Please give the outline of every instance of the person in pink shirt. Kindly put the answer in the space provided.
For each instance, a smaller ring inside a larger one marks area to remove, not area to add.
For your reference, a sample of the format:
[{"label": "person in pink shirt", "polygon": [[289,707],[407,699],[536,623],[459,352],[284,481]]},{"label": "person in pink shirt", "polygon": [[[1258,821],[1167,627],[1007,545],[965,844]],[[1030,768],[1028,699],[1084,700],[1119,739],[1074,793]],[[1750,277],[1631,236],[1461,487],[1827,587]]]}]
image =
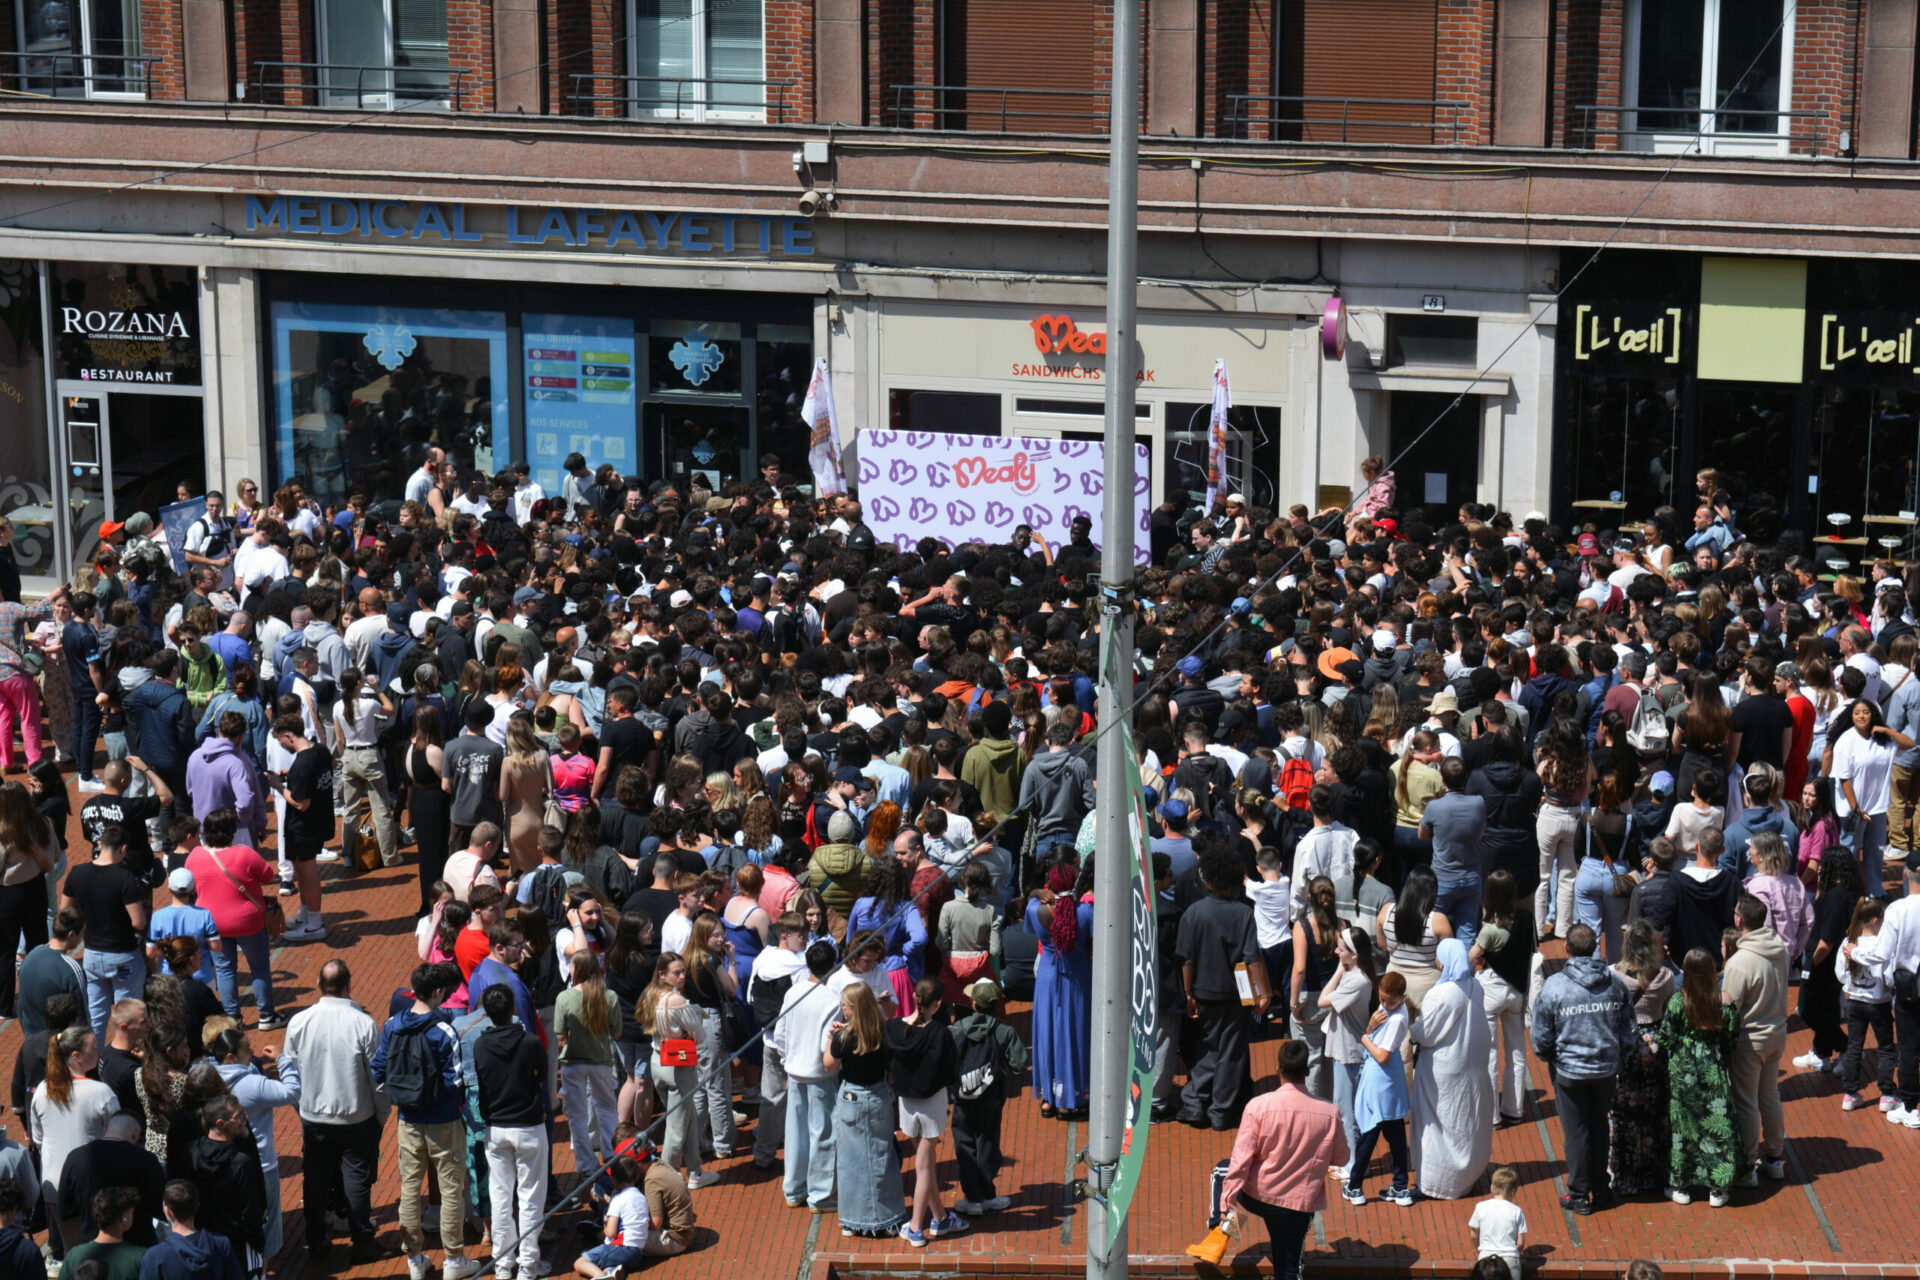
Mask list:
[{"label": "person in pink shirt", "polygon": [[1281,1084],[1277,1090],[1254,1098],[1245,1108],[1223,1187],[1222,1206],[1244,1209],[1266,1222],[1276,1276],[1291,1280],[1299,1274],[1303,1243],[1314,1213],[1327,1207],[1326,1183],[1330,1166],[1344,1166],[1351,1157],[1336,1105],[1310,1097],[1304,1090],[1309,1054],[1304,1041],[1288,1040],[1279,1047],[1278,1066]]}]

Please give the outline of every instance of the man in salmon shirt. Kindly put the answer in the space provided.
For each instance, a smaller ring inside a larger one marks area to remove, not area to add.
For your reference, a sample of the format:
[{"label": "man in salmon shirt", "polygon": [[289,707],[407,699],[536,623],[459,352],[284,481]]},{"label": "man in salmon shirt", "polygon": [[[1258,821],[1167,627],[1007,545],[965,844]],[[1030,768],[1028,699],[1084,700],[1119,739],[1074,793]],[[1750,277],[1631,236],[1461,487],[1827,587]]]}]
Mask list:
[{"label": "man in salmon shirt", "polygon": [[1244,1209],[1266,1222],[1276,1277],[1292,1280],[1299,1275],[1303,1242],[1315,1212],[1327,1208],[1326,1183],[1330,1166],[1345,1165],[1351,1158],[1335,1104],[1310,1097],[1303,1089],[1309,1057],[1305,1042],[1290,1039],[1280,1046],[1277,1063],[1282,1085],[1275,1091],[1258,1096],[1245,1107],[1223,1188],[1222,1205]]}]

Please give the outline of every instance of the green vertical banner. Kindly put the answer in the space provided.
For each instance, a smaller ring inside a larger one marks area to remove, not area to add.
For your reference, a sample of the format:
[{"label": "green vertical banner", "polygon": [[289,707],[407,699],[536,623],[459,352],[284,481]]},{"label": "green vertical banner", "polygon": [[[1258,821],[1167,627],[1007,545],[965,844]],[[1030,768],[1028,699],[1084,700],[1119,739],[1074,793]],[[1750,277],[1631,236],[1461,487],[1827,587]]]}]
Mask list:
[{"label": "green vertical banner", "polygon": [[[1134,870],[1130,878],[1131,963],[1128,1091],[1120,1161],[1109,1195],[1107,1219],[1112,1247],[1124,1226],[1130,1202],[1142,1176],[1150,1124],[1159,1011],[1156,900],[1148,829],[1136,749],[1129,724],[1125,720],[1116,728],[1131,784],[1126,795]],[[1130,665],[1111,642],[1111,627],[1103,635],[1103,678],[1117,688],[1128,688],[1132,678]]]}]

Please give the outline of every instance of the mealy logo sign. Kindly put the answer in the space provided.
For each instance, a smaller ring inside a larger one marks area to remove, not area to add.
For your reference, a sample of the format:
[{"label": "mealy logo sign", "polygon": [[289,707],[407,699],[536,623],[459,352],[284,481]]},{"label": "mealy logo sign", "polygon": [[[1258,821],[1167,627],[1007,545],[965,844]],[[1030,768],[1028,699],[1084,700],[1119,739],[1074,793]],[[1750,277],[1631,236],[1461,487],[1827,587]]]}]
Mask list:
[{"label": "mealy logo sign", "polygon": [[1043,354],[1067,353],[1104,355],[1106,351],[1106,334],[1081,332],[1070,315],[1042,315],[1030,322],[1033,331],[1036,349]]}]

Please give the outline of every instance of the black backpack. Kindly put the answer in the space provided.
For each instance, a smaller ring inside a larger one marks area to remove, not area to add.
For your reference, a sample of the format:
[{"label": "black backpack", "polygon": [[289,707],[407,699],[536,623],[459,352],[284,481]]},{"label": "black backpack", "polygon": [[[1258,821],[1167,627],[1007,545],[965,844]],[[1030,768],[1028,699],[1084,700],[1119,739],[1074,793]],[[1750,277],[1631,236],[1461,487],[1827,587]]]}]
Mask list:
[{"label": "black backpack", "polygon": [[428,1037],[435,1023],[431,1022],[391,1033],[386,1060],[386,1087],[389,1099],[396,1105],[407,1110],[429,1110],[439,1105],[445,1094],[441,1065]]},{"label": "black backpack", "polygon": [[556,865],[543,865],[532,871],[529,881],[529,903],[539,909],[546,920],[550,933],[556,933],[561,929],[571,927],[568,917],[566,876],[564,869]]},{"label": "black backpack", "polygon": [[957,1093],[962,1100],[972,1100],[1000,1093],[1000,1052],[997,1038],[991,1034],[982,1039],[960,1038],[956,1063]]}]

